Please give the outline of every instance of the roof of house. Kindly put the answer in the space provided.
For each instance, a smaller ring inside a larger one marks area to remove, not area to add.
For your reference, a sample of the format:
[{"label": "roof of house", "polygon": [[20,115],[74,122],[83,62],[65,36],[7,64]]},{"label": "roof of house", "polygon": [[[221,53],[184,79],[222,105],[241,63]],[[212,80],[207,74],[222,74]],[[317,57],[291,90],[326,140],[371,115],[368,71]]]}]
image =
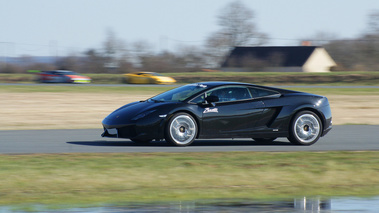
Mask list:
[{"label": "roof of house", "polygon": [[266,46],[264,47],[236,47],[232,50],[230,54],[222,64],[222,67],[243,67],[244,60],[249,59],[256,59],[269,62],[269,63],[275,60],[280,60],[280,65],[275,65],[278,66],[290,67],[294,66],[299,67],[303,66],[310,56],[315,49],[319,47],[315,46]]}]

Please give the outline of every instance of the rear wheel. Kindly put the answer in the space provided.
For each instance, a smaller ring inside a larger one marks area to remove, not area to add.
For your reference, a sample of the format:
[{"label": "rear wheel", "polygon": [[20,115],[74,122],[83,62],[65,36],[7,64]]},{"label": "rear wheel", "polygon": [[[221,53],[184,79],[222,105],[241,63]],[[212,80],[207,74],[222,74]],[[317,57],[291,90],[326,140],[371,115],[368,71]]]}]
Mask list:
[{"label": "rear wheel", "polygon": [[122,79],[122,83],[128,84],[132,83],[130,81],[130,78],[129,77],[125,77]]},{"label": "rear wheel", "polygon": [[268,143],[273,142],[276,138],[277,137],[273,138],[252,138],[257,142]]},{"label": "rear wheel", "polygon": [[177,113],[170,119],[167,125],[165,134],[165,138],[168,143],[179,146],[187,146],[191,144],[194,140],[196,137],[198,129],[197,124],[194,118],[190,115],[186,113]]},{"label": "rear wheel", "polygon": [[295,115],[290,127],[290,135],[288,138],[291,143],[297,145],[311,145],[317,142],[321,135],[322,131],[322,124],[320,118],[314,113],[310,111],[301,111]]}]

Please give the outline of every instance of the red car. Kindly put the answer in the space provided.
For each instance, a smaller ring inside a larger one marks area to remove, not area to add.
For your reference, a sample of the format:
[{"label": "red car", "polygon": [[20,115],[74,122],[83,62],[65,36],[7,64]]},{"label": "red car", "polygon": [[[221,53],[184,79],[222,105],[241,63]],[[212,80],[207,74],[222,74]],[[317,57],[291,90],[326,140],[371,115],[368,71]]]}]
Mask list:
[{"label": "red car", "polygon": [[91,82],[91,78],[84,76],[72,71],[58,70],[55,70],[51,71],[43,71],[38,73],[38,76],[37,81],[41,83],[89,83]]}]

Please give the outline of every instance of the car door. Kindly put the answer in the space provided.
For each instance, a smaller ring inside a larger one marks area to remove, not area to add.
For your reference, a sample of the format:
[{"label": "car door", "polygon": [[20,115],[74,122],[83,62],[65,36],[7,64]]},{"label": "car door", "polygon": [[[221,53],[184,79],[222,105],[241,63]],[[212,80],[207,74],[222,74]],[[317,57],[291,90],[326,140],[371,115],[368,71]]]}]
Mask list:
[{"label": "car door", "polygon": [[208,105],[203,105],[202,126],[202,135],[206,137],[229,137],[246,135],[251,134],[255,127],[257,120],[259,120],[264,109],[264,105],[262,101],[253,99],[251,94],[247,87],[243,86],[227,86],[223,87],[217,88],[206,93],[206,96],[218,96],[219,101],[213,104],[216,106]]},{"label": "car door", "polygon": [[52,72],[51,73],[50,78],[50,82],[53,83],[61,83],[62,81],[62,77],[60,73],[58,72],[54,72],[56,71]]},{"label": "car door", "polygon": [[143,84],[148,84],[150,81],[150,74],[146,73],[139,73],[138,75],[137,73],[136,83]]},{"label": "car door", "polygon": [[284,104],[279,101],[278,101],[281,96],[282,95],[278,92],[272,90],[261,88],[253,87],[249,87],[250,94],[253,96],[253,99],[262,101],[265,107],[260,118],[255,124],[257,130],[266,131],[273,131],[270,127],[272,123],[278,115],[283,105]]}]

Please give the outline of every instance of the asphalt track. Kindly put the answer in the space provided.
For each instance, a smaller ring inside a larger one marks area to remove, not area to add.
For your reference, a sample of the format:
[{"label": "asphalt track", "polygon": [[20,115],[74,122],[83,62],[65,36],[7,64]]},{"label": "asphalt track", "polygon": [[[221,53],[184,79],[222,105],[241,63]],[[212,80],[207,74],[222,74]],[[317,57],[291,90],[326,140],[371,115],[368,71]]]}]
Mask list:
[{"label": "asphalt track", "polygon": [[246,151],[282,152],[295,151],[342,151],[379,150],[379,125],[343,125],[341,126],[334,126],[332,130],[329,134],[322,138],[315,144],[311,146],[297,146],[290,144],[286,138],[280,138],[271,143],[260,143],[256,142],[251,139],[230,139],[196,140],[191,146],[185,147],[168,146],[164,141],[157,141],[147,144],[136,144],[126,139],[101,138],[102,129],[53,130],[20,130],[0,131],[0,154],[19,154],[42,153],[119,153],[142,152],[207,152]]}]

